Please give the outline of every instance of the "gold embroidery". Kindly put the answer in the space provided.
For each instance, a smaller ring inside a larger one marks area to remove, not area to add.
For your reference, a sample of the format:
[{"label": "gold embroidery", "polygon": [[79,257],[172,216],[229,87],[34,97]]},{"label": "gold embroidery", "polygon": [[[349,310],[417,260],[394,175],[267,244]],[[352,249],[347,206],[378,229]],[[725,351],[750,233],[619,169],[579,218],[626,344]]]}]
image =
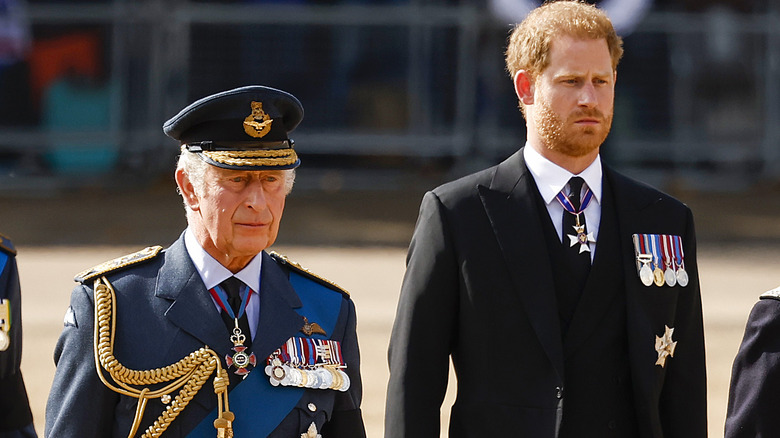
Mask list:
[{"label": "gold embroidery", "polygon": [[312,336],[310,335],[315,334],[327,335],[323,328],[316,322],[310,323],[306,317],[304,317],[304,326],[299,330],[308,336]]},{"label": "gold embroidery", "polygon": [[214,161],[219,163],[237,166],[284,166],[294,164],[298,158],[296,152],[292,149],[274,149],[270,150],[264,149],[255,149],[257,150],[233,151],[203,151],[202,153]]},{"label": "gold embroidery", "polygon": [[135,253],[123,256],[113,260],[102,263],[92,268],[86,270],[76,275],[75,280],[80,282],[84,282],[112,271],[153,258],[157,256],[162,249],[162,246],[151,246]]}]

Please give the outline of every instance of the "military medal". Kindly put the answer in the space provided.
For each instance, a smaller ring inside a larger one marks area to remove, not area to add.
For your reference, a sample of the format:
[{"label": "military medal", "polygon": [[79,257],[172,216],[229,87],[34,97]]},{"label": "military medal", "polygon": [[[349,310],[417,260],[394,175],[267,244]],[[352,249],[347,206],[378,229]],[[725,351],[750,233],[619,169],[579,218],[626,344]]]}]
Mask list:
[{"label": "military medal", "polygon": [[653,271],[654,284],[659,287],[663,286],[665,282],[664,274],[660,267],[661,267],[661,260],[659,240],[659,235],[648,235],[647,237],[650,241],[650,245],[653,257],[653,262],[654,266]]},{"label": "military medal", "polygon": [[652,255],[648,254],[638,254],[637,259],[642,265],[639,271],[639,276],[642,283],[646,286],[651,286],[653,283],[653,275],[652,270],[650,267],[650,263],[652,260]]},{"label": "military medal", "polygon": [[667,357],[673,357],[676,347],[677,341],[673,341],[672,336],[675,329],[665,326],[664,334],[660,337],[656,335],[655,345],[655,349],[658,355],[657,361],[654,363],[664,368]]},{"label": "military medal", "polygon": [[239,326],[239,320],[244,314],[251,294],[248,286],[243,285],[239,292],[241,298],[241,302],[237,315],[228,303],[228,296],[224,289],[220,286],[216,286],[210,290],[212,296],[221,308],[230,318],[234,320],[234,326],[230,340],[233,344],[232,349],[234,353],[225,356],[225,361],[228,368],[236,367],[234,374],[245,377],[256,365],[256,356],[251,352],[247,351],[247,347],[243,345],[247,338]]},{"label": "military medal", "polygon": [[579,249],[579,253],[590,252],[589,243],[595,243],[596,241],[592,233],[586,233],[585,229],[585,225],[580,223],[580,214],[587,208],[593,197],[593,191],[592,193],[588,187],[584,196],[579,210],[576,209],[569,199],[560,191],[556,196],[556,198],[563,208],[568,212],[575,215],[576,224],[573,227],[576,235],[567,234],[570,240],[570,247],[573,247],[578,244],[580,245]]},{"label": "military medal", "polygon": [[653,273],[650,265],[653,259],[652,254],[648,253],[648,249],[646,243],[645,236],[643,235],[633,234],[632,239],[634,244],[639,278],[643,285],[650,287],[653,283]]},{"label": "military medal", "polygon": [[678,284],[683,287],[687,286],[689,279],[687,273],[684,268],[684,254],[681,240],[681,236],[672,236],[674,244],[675,252],[675,260],[677,267],[676,275]]},{"label": "military medal", "polygon": [[9,334],[11,326],[10,313],[10,301],[7,299],[2,299],[0,302],[0,351],[4,351],[8,349],[10,345],[10,338]]},{"label": "military medal", "polygon": [[245,337],[238,325],[238,318],[234,318],[235,326],[233,330],[233,334],[230,338],[234,345],[232,349],[235,353],[232,355],[226,355],[225,358],[228,368],[235,366],[237,370],[233,372],[240,376],[246,376],[250,371],[249,366],[254,367],[256,366],[256,358],[254,353],[248,352],[245,350],[247,349],[243,344],[245,341]]},{"label": "military medal", "polygon": [[661,235],[662,243],[662,260],[666,268],[664,272],[665,283],[670,287],[674,287],[677,282],[675,269],[673,269],[673,264],[674,258],[672,254],[671,236],[667,235]]},{"label": "military medal", "polygon": [[678,285],[682,287],[687,286],[689,278],[684,268],[684,258],[681,240],[681,236],[661,234],[634,234],[632,237],[635,249],[639,279],[647,286],[654,284],[660,287],[665,284],[670,287]]},{"label": "military medal", "polygon": [[350,386],[350,380],[347,374],[343,371],[346,367],[341,356],[341,346],[338,341],[306,338],[292,337],[266,360],[265,372],[273,386],[291,386],[315,389],[330,389],[342,391],[347,391]]}]

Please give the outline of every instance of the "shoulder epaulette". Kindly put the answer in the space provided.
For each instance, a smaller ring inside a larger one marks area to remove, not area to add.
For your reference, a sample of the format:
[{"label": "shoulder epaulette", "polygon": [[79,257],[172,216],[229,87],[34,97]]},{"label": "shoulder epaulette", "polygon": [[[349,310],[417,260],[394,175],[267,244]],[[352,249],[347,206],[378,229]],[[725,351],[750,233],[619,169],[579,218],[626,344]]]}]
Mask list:
[{"label": "shoulder epaulette", "polygon": [[0,235],[0,249],[12,255],[16,255],[18,253],[17,252],[14,246],[9,238],[1,234]]},{"label": "shoulder epaulette", "polygon": [[330,288],[349,296],[349,293],[339,285],[312,272],[298,263],[291,260],[285,256],[273,251],[269,255],[280,264],[287,266],[292,270],[306,277],[316,281]]},{"label": "shoulder epaulette", "polygon": [[780,300],[780,287],[773,289],[763,293],[764,294],[760,295],[760,299],[771,299]]},{"label": "shoulder epaulette", "polygon": [[99,276],[122,269],[129,266],[153,259],[161,252],[163,246],[151,246],[137,252],[108,261],[86,270],[80,273],[75,276],[75,281],[83,283]]}]

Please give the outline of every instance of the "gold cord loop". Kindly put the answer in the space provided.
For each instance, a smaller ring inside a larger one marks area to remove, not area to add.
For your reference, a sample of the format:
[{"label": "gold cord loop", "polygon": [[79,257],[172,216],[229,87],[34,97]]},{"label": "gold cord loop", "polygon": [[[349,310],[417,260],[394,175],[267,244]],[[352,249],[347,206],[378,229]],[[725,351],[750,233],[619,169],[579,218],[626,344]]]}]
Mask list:
[{"label": "gold cord loop", "polygon": [[[120,394],[139,399],[134,420],[128,438],[132,438],[136,433],[142,419],[148,399],[164,397],[181,388],[174,399],[152,425],[143,433],[143,438],[160,437],[170,424],[188,404],[215,370],[214,388],[218,401],[218,419],[214,422],[218,437],[233,437],[232,424],[234,416],[229,410],[227,391],[229,380],[216,352],[205,346],[167,367],[150,370],[131,370],[123,366],[116,358],[113,351],[116,319],[115,290],[104,276],[94,280],[95,300],[95,325],[94,348],[97,372],[100,379],[108,388]],[[166,384],[160,388],[153,390],[146,385]],[[116,385],[109,382],[104,375],[103,370],[107,372]],[[131,386],[147,386],[140,389]]]}]

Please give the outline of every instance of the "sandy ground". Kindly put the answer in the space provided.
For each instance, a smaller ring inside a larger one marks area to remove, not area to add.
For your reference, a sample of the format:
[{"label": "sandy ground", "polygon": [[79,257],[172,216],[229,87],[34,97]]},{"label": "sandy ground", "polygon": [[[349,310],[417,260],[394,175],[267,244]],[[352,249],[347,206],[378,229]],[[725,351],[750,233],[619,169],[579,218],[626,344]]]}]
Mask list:
[{"label": "sandy ground", "polygon": [[[359,316],[359,333],[363,362],[364,393],[363,410],[369,437],[382,437],[385,387],[387,380],[386,349],[404,267],[405,250],[399,247],[362,248],[289,246],[275,248],[311,269],[337,282],[350,291],[357,305]],[[722,437],[731,364],[740,342],[748,313],[760,292],[777,286],[776,263],[780,250],[765,246],[730,244],[726,246],[709,243],[701,245],[699,259],[703,294],[708,356],[710,437]],[[137,249],[123,246],[66,248],[58,247],[22,246],[18,255],[23,292],[24,344],[23,371],[29,391],[37,429],[42,436],[45,404],[54,371],[52,353],[69,299],[73,274],[87,267]],[[445,422],[449,410],[446,406],[442,409]],[[453,397],[449,393],[446,404],[451,404]]]}]

